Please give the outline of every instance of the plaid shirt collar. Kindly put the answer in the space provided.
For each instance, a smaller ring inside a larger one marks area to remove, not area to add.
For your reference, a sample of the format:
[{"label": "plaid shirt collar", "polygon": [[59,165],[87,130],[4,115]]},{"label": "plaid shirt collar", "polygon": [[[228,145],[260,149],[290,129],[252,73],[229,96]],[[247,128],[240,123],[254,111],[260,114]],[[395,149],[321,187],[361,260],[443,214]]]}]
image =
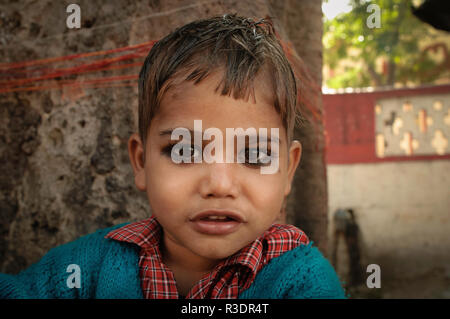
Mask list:
[{"label": "plaid shirt collar", "polygon": [[104,238],[109,238],[114,239],[120,241],[132,243],[137,245],[144,249],[154,248],[159,251],[160,238],[162,234],[162,229],[160,225],[153,216],[151,218],[144,220],[128,224],[120,228],[114,230],[108,233]]},{"label": "plaid shirt collar", "polygon": [[[273,224],[264,234],[231,256],[220,262],[209,275],[201,280],[189,293],[188,298],[209,298],[213,297],[220,298],[237,298],[238,293],[248,288],[251,284],[259,271],[272,259],[302,244],[308,244],[309,240],[302,230],[290,225]],[[141,280],[153,280],[147,275],[149,266],[170,274],[162,276],[175,284],[173,276],[170,271],[162,262],[162,256],[159,248],[163,229],[154,216],[148,219],[123,226],[108,233],[105,237],[120,241],[136,244],[141,247],[140,259],[141,275]],[[226,275],[227,271],[236,272],[240,274],[236,289],[228,289],[228,293],[224,293],[224,288],[218,290],[215,294],[213,289],[206,289],[214,281],[220,281],[221,277],[228,277],[227,284],[232,281],[232,277]],[[178,298],[178,293],[151,292],[147,285],[143,283],[144,297],[149,298]],[[149,258],[152,262],[145,262],[145,258]],[[165,284],[163,290],[167,289]]]}]

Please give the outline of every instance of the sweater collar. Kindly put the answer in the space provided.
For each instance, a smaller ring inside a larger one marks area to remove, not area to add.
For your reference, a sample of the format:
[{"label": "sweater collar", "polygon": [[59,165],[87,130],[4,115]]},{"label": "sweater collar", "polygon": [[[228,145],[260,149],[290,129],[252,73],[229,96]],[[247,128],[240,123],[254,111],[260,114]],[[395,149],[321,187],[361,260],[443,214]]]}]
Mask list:
[{"label": "sweater collar", "polygon": [[[308,244],[309,240],[303,231],[291,225],[287,225],[273,224],[270,228],[254,241],[219,263],[213,272],[217,272],[224,268],[238,266],[251,277],[250,282],[252,281],[260,269],[272,259],[277,257],[285,252],[293,249],[301,244]],[[105,237],[115,240],[135,244],[145,250],[151,250],[161,262],[162,258],[159,247],[163,229],[154,216],[148,219],[125,225],[108,233]]]}]

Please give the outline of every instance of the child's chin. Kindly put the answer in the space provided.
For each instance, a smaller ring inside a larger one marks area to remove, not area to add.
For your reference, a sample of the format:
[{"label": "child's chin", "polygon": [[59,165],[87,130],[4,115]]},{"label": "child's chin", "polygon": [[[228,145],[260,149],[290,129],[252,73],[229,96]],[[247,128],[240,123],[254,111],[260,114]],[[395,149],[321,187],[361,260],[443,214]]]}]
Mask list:
[{"label": "child's chin", "polygon": [[244,246],[240,247],[232,247],[231,248],[229,244],[227,245],[220,245],[210,246],[206,249],[202,249],[202,256],[208,258],[208,259],[217,260],[225,259],[229,257],[239,251]]}]

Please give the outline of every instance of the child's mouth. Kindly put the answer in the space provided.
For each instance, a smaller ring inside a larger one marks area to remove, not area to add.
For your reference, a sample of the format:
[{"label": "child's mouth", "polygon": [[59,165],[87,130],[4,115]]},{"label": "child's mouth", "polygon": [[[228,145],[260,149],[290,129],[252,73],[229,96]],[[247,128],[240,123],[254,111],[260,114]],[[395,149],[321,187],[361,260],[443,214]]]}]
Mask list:
[{"label": "child's mouth", "polygon": [[212,216],[208,216],[200,219],[203,221],[215,221],[222,222],[231,221],[235,220],[227,216],[218,216],[210,215]]},{"label": "child's mouth", "polygon": [[190,221],[195,231],[205,234],[212,235],[225,235],[236,231],[239,226],[243,223],[242,218],[238,215],[234,213],[230,212],[218,211],[208,211],[197,215],[192,219]]}]

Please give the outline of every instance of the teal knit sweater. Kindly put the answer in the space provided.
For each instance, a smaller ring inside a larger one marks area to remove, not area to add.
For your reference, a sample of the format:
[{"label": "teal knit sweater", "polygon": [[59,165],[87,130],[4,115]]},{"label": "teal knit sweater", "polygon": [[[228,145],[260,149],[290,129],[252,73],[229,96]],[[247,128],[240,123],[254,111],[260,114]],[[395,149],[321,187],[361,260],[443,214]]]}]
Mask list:
[{"label": "teal knit sweater", "polygon": [[[77,240],[52,249],[38,262],[16,275],[0,274],[0,298],[31,298],[35,299],[50,298],[64,298],[143,299],[139,274],[139,246],[104,238],[111,230],[123,226],[122,224],[84,236]],[[312,242],[307,245],[302,245],[270,261],[257,275],[252,285],[238,296],[243,299],[256,298],[279,299],[290,298],[324,298],[329,299],[346,298],[344,291],[333,268],[316,247],[312,247]],[[80,269],[80,288],[70,288],[67,282],[73,271],[67,269],[70,264],[78,265]]]}]

